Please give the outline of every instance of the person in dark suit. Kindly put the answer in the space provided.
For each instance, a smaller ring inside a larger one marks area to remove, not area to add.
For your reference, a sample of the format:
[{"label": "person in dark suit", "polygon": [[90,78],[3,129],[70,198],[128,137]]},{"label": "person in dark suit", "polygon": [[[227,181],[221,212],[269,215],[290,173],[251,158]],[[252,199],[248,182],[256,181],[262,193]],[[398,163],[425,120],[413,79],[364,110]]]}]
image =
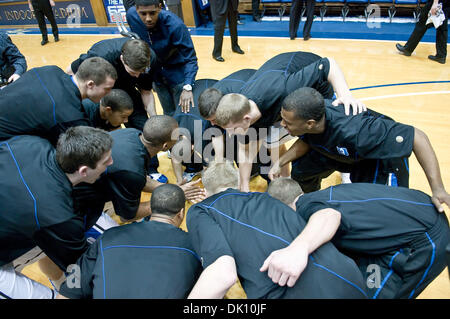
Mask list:
[{"label": "person in dark suit", "polygon": [[239,54],[244,54],[244,51],[239,47],[238,42],[237,28],[238,6],[238,0],[227,0],[223,1],[217,0],[211,0],[210,3],[214,24],[214,48],[212,54],[213,57],[216,61],[223,62],[225,61],[222,56],[222,50],[223,38],[225,27],[226,21],[228,18],[229,32],[230,30],[231,43],[232,51]]},{"label": "person in dark suit", "polygon": [[450,13],[450,0],[428,0],[426,4],[421,8],[419,21],[416,24],[414,29],[407,42],[404,46],[398,43],[396,45],[397,50],[402,54],[406,56],[410,56],[417,46],[426,32],[428,28],[433,27],[433,24],[426,24],[429,12],[433,15],[437,14],[438,3],[441,3],[445,19],[441,25],[436,30],[436,55],[429,55],[428,59],[442,64],[446,64],[448,32],[448,16]]},{"label": "person in dark suit", "polygon": [[301,18],[301,13],[303,1],[306,1],[306,15],[307,19],[304,25],[303,32],[303,37],[305,41],[309,40],[311,37],[310,33],[314,17],[314,12],[315,0],[293,0],[291,9],[290,14],[289,25],[289,29],[290,39],[293,40],[296,38],[298,29]]},{"label": "person in dark suit", "polygon": [[48,41],[48,35],[45,18],[46,16],[49,21],[52,27],[52,34],[53,32],[55,42],[59,42],[59,36],[58,27],[54,15],[52,7],[56,6],[54,0],[28,0],[28,4],[30,9],[35,15],[38,22],[39,27],[42,37],[41,45],[45,45]]},{"label": "person in dark suit", "polygon": [[260,22],[262,18],[261,13],[259,11],[260,0],[252,0],[252,12],[253,20],[257,22]]}]

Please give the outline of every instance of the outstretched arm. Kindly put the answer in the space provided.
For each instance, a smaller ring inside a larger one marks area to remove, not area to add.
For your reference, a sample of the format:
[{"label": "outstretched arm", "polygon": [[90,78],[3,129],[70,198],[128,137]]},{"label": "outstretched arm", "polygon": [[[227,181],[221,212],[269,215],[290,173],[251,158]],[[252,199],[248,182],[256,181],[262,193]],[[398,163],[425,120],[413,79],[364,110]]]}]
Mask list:
[{"label": "outstretched arm", "polygon": [[145,90],[141,89],[141,95],[142,101],[146,111],[149,116],[157,115],[155,105],[155,99],[152,90]]},{"label": "outstretched arm", "polygon": [[281,286],[287,285],[289,287],[293,287],[303,271],[306,267],[308,262],[308,256],[323,244],[331,240],[335,234],[340,224],[341,213],[331,208],[327,208],[315,212],[310,218],[307,224],[303,230],[299,235],[288,247],[272,252],[264,262],[260,270],[261,272],[268,271],[268,275],[273,281]]},{"label": "outstretched arm", "polygon": [[416,128],[415,127],[413,151],[419,163],[422,167],[424,171],[432,191],[432,201],[436,208],[440,212],[444,212],[444,208],[442,204],[445,203],[450,207],[450,196],[445,189],[443,183],[437,158],[430,142],[426,134],[422,131]]},{"label": "outstretched arm", "polygon": [[238,148],[239,171],[240,175],[240,190],[243,192],[250,192],[249,185],[253,162],[257,155],[261,145],[258,141],[252,140],[247,144],[239,143]]},{"label": "outstretched arm", "polygon": [[289,149],[289,150],[282,155],[279,160],[274,162],[269,172],[268,177],[272,180],[281,176],[281,168],[289,163],[302,156],[306,154],[310,149],[309,145],[304,142],[299,138]]},{"label": "outstretched arm", "polygon": [[350,113],[350,105],[353,109],[353,115],[360,113],[367,110],[366,106],[362,102],[358,100],[353,97],[347,84],[343,73],[339,66],[335,60],[331,58],[327,58],[329,62],[330,66],[328,77],[328,81],[331,83],[336,94],[337,98],[332,104],[336,106],[343,103],[345,108],[345,112],[348,116]]}]

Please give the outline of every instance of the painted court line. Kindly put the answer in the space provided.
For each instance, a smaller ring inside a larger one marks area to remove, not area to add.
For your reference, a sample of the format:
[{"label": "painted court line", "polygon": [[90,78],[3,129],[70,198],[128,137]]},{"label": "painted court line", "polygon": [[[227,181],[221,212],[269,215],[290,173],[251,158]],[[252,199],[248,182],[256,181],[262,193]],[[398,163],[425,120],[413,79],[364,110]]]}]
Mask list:
[{"label": "painted court line", "polygon": [[390,98],[402,97],[409,96],[425,95],[444,94],[450,94],[450,91],[431,91],[429,92],[418,92],[408,93],[396,94],[380,96],[371,97],[361,98],[358,100],[365,101],[374,100]]}]

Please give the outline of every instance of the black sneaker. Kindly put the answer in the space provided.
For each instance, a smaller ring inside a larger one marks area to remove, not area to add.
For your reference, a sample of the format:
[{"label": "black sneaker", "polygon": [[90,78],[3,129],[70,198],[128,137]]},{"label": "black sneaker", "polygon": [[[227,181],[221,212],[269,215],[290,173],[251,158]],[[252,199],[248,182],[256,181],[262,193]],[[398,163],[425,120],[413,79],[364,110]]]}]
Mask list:
[{"label": "black sneaker", "polygon": [[44,45],[48,43],[49,42],[48,39],[44,39],[41,41],[41,45]]}]

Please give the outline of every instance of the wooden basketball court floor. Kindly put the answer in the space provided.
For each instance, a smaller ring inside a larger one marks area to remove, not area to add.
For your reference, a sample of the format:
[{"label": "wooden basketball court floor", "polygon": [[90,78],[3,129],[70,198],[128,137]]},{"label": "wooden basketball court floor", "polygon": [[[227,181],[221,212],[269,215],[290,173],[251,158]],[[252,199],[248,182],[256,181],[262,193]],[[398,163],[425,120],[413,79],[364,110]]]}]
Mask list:
[{"label": "wooden basketball court floor", "polygon": [[[222,64],[211,59],[213,36],[193,36],[199,67],[197,79],[206,78],[220,79],[233,72],[245,68],[257,68],[270,58],[280,53],[300,50],[312,52],[324,57],[331,57],[335,59],[343,71],[350,89],[363,88],[353,91],[354,96],[364,101],[368,107],[390,116],[400,122],[412,125],[422,130],[428,135],[438,158],[445,187],[450,192],[450,63],[443,65],[428,60],[427,56],[435,53],[434,43],[421,43],[410,58],[397,54],[394,41],[377,41],[334,39],[312,39],[308,42],[298,39],[293,41],[287,38],[269,38],[239,37],[240,46],[245,51],[245,55],[239,55],[231,52],[229,36],[224,38],[223,55],[226,61]],[[44,46],[40,45],[41,35],[11,35],[12,40],[26,57],[29,68],[53,64],[64,69],[82,53],[87,51],[91,45],[103,39],[117,37],[118,35],[62,35],[60,42],[54,43],[50,35],[50,43]],[[447,268],[427,288],[419,297],[423,299],[450,299],[450,283]],[[413,154],[410,159],[410,187],[430,194],[430,189],[425,176]],[[50,284],[40,271],[35,263],[24,270],[25,274],[50,287]],[[160,172],[166,174],[171,182],[175,182],[166,153],[160,156]],[[252,191],[266,191],[266,182],[257,176],[250,184]],[[226,298],[245,298],[245,294],[237,283],[227,294]],[[340,175],[336,172],[322,183],[323,188],[340,183]],[[147,201],[151,195],[143,193],[142,198]],[[450,208],[446,207],[446,214],[450,218]],[[158,104],[158,113],[162,115],[162,110]],[[181,227],[186,230],[184,222]]]}]

